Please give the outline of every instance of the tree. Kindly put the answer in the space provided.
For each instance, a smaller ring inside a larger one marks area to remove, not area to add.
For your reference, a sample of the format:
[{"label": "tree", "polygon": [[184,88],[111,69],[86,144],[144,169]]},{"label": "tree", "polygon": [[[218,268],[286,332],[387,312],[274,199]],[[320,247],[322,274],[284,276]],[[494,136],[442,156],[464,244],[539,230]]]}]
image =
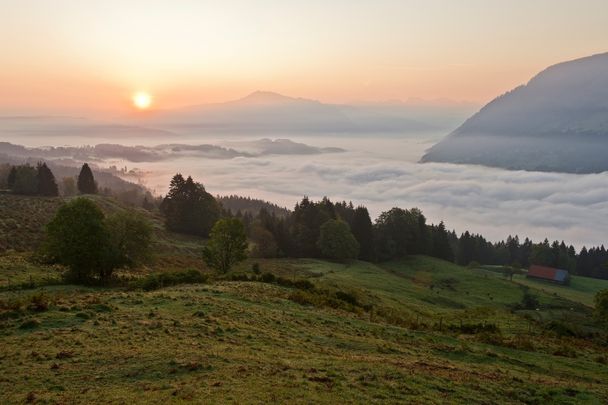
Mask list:
[{"label": "tree", "polygon": [[254,245],[251,254],[252,257],[263,258],[272,258],[277,257],[278,251],[278,246],[272,233],[260,224],[254,224],[251,228],[250,233],[250,237]]},{"label": "tree", "polygon": [[72,196],[76,195],[77,192],[76,183],[73,177],[64,177],[61,182],[61,194],[64,196]]},{"label": "tree", "polygon": [[165,217],[165,223],[168,229],[173,231],[203,236],[208,236],[211,229],[214,224],[220,216],[220,207],[214,197],[206,191],[202,184],[194,182],[190,176],[185,181],[181,174],[176,174],[171,181],[170,185],[170,189],[167,195],[163,200],[160,208]]},{"label": "tree", "polygon": [[367,208],[363,206],[359,206],[354,211],[351,228],[353,236],[355,237],[360,246],[359,253],[360,260],[373,261],[375,257],[374,250],[373,227]]},{"label": "tree", "polygon": [[376,248],[376,252],[379,260],[389,260],[398,258],[402,258],[409,254],[421,254],[426,252],[427,239],[426,230],[425,219],[420,210],[414,208],[410,210],[404,210],[400,208],[393,208],[390,210],[382,213],[377,219],[374,230]]},{"label": "tree", "polygon": [[236,218],[225,218],[216,222],[210,233],[210,238],[203,251],[203,257],[207,265],[223,273],[225,273],[235,264],[245,259],[248,245],[243,222]]},{"label": "tree", "polygon": [[7,185],[8,189],[13,189],[16,181],[17,172],[17,168],[14,166],[12,166],[9,172],[7,179]]},{"label": "tree", "polygon": [[[114,214],[106,218],[105,223],[109,236],[111,254],[109,258],[112,262],[106,267],[106,271],[125,266],[133,267],[136,264],[148,261],[151,255],[151,249],[153,230],[149,222],[140,214],[135,211],[130,210],[126,210]],[[107,278],[112,274],[104,274],[102,278]]]},{"label": "tree", "polygon": [[442,220],[437,226],[432,226],[431,231],[432,244],[431,255],[435,257],[449,261],[454,261],[454,256],[449,240],[449,236],[444,224]]},{"label": "tree", "polygon": [[347,223],[341,220],[330,219],[321,226],[319,239],[317,243],[322,254],[327,258],[342,261],[349,261],[357,258],[359,253],[359,244],[351,232]]},{"label": "tree", "polygon": [[598,320],[603,321],[608,321],[608,289],[597,292],[594,300],[595,304],[595,315]]},{"label": "tree", "polygon": [[25,165],[17,166],[15,172],[14,181],[12,184],[11,190],[16,194],[31,195],[36,195],[38,192],[38,176],[36,168],[35,168],[28,164]]},{"label": "tree", "polygon": [[601,290],[596,293],[594,301],[595,305],[595,316],[598,321],[603,322],[608,322],[608,290]]},{"label": "tree", "polygon": [[69,275],[75,282],[86,282],[91,280],[92,276],[96,273],[103,279],[107,272],[106,268],[109,254],[109,234],[104,224],[104,214],[93,202],[85,198],[78,198],[60,207],[55,216],[47,226],[47,233],[46,248],[47,252],[56,262],[68,266],[70,270]]},{"label": "tree", "polygon": [[81,194],[97,194],[97,185],[95,182],[93,174],[90,168],[87,163],[84,163],[79,174],[77,182],[78,189]]},{"label": "tree", "polygon": [[38,194],[44,196],[58,196],[58,187],[54,176],[52,172],[45,163],[39,163],[37,166],[37,172]]}]

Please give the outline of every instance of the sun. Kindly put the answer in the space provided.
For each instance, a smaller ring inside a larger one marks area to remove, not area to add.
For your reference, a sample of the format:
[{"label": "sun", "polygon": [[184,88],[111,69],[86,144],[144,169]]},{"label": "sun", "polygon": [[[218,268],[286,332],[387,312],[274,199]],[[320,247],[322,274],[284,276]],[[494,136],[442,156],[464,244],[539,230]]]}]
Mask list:
[{"label": "sun", "polygon": [[139,91],[134,94],[132,98],[133,105],[138,109],[143,110],[148,109],[152,103],[152,97],[148,93],[141,91]]}]

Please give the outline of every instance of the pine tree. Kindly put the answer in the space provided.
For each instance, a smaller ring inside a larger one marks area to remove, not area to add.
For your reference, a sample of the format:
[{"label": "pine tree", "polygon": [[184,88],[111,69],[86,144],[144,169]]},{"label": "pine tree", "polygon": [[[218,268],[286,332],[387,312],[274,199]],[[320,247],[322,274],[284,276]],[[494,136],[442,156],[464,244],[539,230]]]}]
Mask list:
[{"label": "pine tree", "polygon": [[78,189],[81,194],[97,194],[97,185],[95,182],[93,174],[90,168],[87,163],[84,163],[80,172],[77,183]]},{"label": "pine tree", "polygon": [[14,166],[12,166],[8,176],[7,181],[8,189],[13,189],[16,181],[17,175],[17,168]]},{"label": "pine tree", "polygon": [[165,217],[165,224],[169,230],[191,234],[204,236],[208,236],[210,231],[214,224],[220,216],[220,207],[214,197],[206,191],[202,184],[194,182],[190,176],[185,181],[181,174],[176,174],[171,181],[169,191],[161,204],[160,208]]},{"label": "pine tree", "polygon": [[351,229],[353,234],[360,246],[359,256],[360,260],[373,261],[375,257],[374,252],[373,227],[367,208],[363,206],[359,206],[354,211]]},{"label": "pine tree", "polygon": [[52,172],[45,163],[39,163],[37,167],[38,187],[38,194],[44,196],[58,196],[58,187],[54,176]]}]

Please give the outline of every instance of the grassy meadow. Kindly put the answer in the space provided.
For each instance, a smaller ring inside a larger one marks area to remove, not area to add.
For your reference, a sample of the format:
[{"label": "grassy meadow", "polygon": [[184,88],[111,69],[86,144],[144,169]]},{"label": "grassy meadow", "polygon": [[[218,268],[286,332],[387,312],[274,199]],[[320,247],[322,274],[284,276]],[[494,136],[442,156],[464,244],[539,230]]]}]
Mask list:
[{"label": "grassy meadow", "polygon": [[[0,254],[0,280],[11,280],[0,285],[0,404],[25,403],[363,403],[531,403],[608,403],[608,354],[606,330],[592,320],[593,293],[607,285],[599,281],[575,277],[569,288],[514,277],[512,282],[496,272],[466,268],[422,255],[380,265],[363,262],[344,264],[304,259],[248,259],[223,276],[210,273],[200,259],[200,239],[173,235],[164,231],[159,218],[149,215],[156,228],[157,243],[154,263],[119,275],[124,282],[113,287],[95,288],[61,284],[61,268],[36,264],[26,240]],[[163,285],[145,283],[163,273],[167,280],[180,280],[174,275],[189,269],[200,269],[207,277],[197,282],[177,281]],[[37,213],[33,228],[53,215],[39,207],[51,203],[25,201]],[[538,298],[538,308],[524,308],[520,305],[525,292]],[[97,196],[107,210],[123,209],[111,201]]]}]

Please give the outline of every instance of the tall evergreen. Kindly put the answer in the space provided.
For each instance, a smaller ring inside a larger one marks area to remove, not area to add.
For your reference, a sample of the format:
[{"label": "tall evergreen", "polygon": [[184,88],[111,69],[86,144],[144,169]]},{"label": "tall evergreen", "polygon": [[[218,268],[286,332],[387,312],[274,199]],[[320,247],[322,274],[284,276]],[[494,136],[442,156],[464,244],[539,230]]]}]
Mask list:
[{"label": "tall evergreen", "polygon": [[360,246],[359,256],[360,260],[373,261],[375,257],[374,252],[373,227],[367,208],[363,206],[359,206],[353,212],[351,230],[353,234]]},{"label": "tall evergreen", "polygon": [[220,216],[220,207],[214,197],[206,191],[202,184],[194,182],[191,176],[184,180],[182,174],[176,174],[172,179],[170,185],[170,189],[166,196],[163,200],[160,208],[165,217],[165,223],[168,229],[174,231],[203,236],[208,236],[211,229]]},{"label": "tall evergreen", "polygon": [[7,188],[12,190],[14,188],[17,176],[17,168],[14,166],[12,166],[9,173],[7,180],[7,186],[9,187]]},{"label": "tall evergreen", "polygon": [[80,194],[97,194],[97,185],[95,182],[93,174],[90,168],[87,163],[84,163],[79,174],[77,182],[77,186]]},{"label": "tall evergreen", "polygon": [[58,187],[54,176],[52,172],[45,163],[39,163],[37,167],[38,187],[38,194],[44,196],[58,196]]},{"label": "tall evergreen", "polygon": [[446,260],[450,261],[454,261],[454,255],[450,243],[449,239],[449,235],[442,220],[437,226],[432,226],[431,230],[432,240],[432,248],[431,252],[432,256]]}]

